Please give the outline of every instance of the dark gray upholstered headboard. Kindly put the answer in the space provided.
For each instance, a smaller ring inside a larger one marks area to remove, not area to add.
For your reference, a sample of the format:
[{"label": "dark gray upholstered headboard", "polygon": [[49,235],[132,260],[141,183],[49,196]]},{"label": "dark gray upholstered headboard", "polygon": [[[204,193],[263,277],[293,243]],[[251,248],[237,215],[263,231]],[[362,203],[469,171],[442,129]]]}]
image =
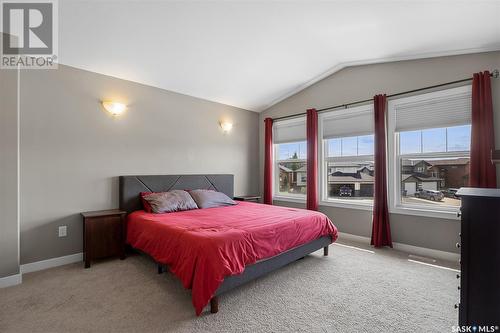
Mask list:
[{"label": "dark gray upholstered headboard", "polygon": [[210,189],[225,193],[232,199],[234,195],[234,176],[229,174],[218,174],[214,175],[151,175],[129,176],[119,176],[119,203],[120,209],[124,210],[130,213],[134,211],[142,209],[142,204],[139,196],[140,192],[160,192],[178,189],[182,190],[203,189]]}]

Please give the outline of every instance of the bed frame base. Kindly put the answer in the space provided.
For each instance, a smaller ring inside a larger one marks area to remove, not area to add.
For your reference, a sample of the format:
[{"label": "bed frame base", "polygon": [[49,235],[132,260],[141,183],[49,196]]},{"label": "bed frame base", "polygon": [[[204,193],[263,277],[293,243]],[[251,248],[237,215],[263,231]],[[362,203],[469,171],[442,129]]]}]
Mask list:
[{"label": "bed frame base", "polygon": [[[325,236],[320,238],[288,251],[268,259],[260,261],[254,264],[247,266],[242,274],[226,277],[210,301],[210,313],[217,313],[219,310],[219,295],[223,293],[276,270],[292,262],[303,259],[311,253],[323,248],[323,255],[328,257],[329,251],[329,245],[331,244],[331,240],[330,236]],[[168,266],[160,263],[156,262],[158,275],[168,271]],[[151,258],[149,255],[137,249],[130,247],[130,251],[139,253]]]},{"label": "bed frame base", "polygon": [[226,277],[223,282],[219,287],[210,302],[210,313],[217,313],[219,308],[219,301],[218,296],[227,291],[237,287],[262,276],[268,273],[276,270],[290,263],[303,258],[309,254],[323,248],[323,252],[324,256],[328,256],[328,247],[331,243],[331,239],[330,236],[325,236],[320,238],[288,251],[285,252],[271,258],[256,263],[252,265],[247,266],[242,274]]}]

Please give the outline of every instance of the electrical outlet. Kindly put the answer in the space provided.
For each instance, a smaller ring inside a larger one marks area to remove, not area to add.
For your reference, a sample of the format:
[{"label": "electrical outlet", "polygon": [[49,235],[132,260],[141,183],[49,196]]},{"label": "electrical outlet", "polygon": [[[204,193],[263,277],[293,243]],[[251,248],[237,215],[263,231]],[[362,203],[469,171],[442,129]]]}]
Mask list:
[{"label": "electrical outlet", "polygon": [[65,225],[63,226],[59,226],[58,231],[58,236],[61,237],[66,237],[67,235],[67,226]]}]

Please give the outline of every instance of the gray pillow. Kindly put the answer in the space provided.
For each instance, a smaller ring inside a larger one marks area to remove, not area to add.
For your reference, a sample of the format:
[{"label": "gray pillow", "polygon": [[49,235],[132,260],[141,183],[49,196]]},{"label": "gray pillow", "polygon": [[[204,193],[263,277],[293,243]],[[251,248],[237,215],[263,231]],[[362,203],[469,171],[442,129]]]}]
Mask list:
[{"label": "gray pillow", "polygon": [[180,190],[173,190],[168,192],[164,192],[154,193],[144,196],[144,200],[145,200],[150,204],[153,213],[166,213],[178,211],[182,211],[194,209],[197,209],[198,207],[190,195],[186,191]]},{"label": "gray pillow", "polygon": [[219,207],[223,206],[236,205],[236,202],[223,193],[210,190],[199,189],[195,190],[189,191],[189,193],[196,203],[199,208],[208,208]]}]

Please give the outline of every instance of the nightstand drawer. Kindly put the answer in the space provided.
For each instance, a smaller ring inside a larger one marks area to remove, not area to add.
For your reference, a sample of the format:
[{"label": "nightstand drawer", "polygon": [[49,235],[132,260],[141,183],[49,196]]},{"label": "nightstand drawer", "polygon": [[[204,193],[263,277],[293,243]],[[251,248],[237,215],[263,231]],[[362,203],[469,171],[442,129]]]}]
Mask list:
[{"label": "nightstand drawer", "polygon": [[92,259],[97,259],[107,257],[120,255],[122,250],[123,237],[122,232],[122,220],[120,216],[111,216],[95,219],[89,219],[88,223],[90,234],[90,246],[92,250]]},{"label": "nightstand drawer", "polygon": [[82,213],[84,226],[84,248],[85,268],[90,267],[90,264],[93,259],[98,259],[107,257],[118,256],[123,260],[125,257],[125,240],[126,235],[125,220],[126,212],[118,210],[108,210],[106,211],[99,211]]}]

